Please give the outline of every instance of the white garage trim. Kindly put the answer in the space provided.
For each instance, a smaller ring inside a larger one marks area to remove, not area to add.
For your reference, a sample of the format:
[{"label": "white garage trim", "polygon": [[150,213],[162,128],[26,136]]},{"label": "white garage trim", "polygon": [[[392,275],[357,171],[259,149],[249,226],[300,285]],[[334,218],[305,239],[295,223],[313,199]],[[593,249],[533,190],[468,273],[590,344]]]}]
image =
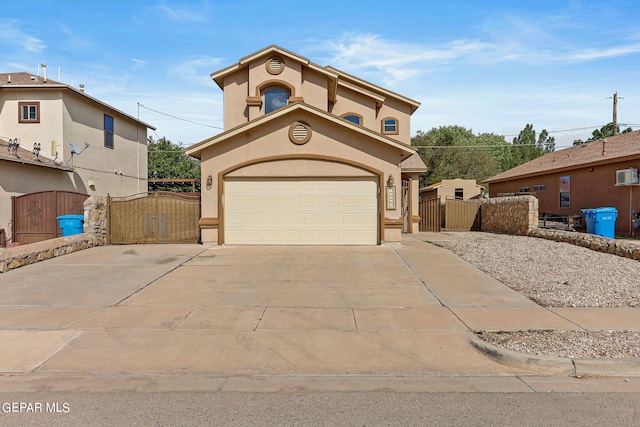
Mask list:
[{"label": "white garage trim", "polygon": [[305,245],[375,245],[379,242],[378,181],[377,177],[355,177],[351,178],[225,178],[223,196],[225,213],[224,218],[224,242],[228,244]]}]

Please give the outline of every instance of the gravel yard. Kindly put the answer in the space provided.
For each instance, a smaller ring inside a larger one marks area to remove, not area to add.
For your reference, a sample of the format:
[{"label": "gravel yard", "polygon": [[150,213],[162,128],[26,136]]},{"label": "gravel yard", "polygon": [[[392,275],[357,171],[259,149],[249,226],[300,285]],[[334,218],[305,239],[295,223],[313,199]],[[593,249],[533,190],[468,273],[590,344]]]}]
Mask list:
[{"label": "gravel yard", "polygon": [[[640,309],[640,262],[610,254],[602,253],[565,243],[531,237],[476,232],[464,233],[447,233],[458,238],[448,241],[433,242],[446,248],[501,282],[543,306],[554,307],[635,307]],[[478,336],[489,343],[511,350],[531,354],[581,358],[613,358],[640,357],[640,332],[634,331],[520,331],[518,332],[482,333]]]}]

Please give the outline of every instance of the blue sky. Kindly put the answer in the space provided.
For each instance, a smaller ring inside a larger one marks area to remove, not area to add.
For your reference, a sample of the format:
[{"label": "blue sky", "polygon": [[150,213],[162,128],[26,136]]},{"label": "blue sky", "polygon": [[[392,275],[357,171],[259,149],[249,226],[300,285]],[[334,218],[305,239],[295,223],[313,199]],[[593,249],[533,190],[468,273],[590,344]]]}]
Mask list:
[{"label": "blue sky", "polygon": [[228,1],[206,0],[190,1],[33,1],[4,3],[0,17],[0,72],[38,72],[38,64],[47,62],[48,77],[77,87],[82,82],[87,93],[157,127],[156,135],[188,146],[218,133],[222,124],[222,92],[208,75],[274,43],[322,65],[330,65],[423,103],[412,117],[412,134],[445,125],[460,125],[478,132],[504,134],[509,142],[528,123],[551,132],[561,149],[577,138],[588,139],[592,129],[612,121],[612,93],[619,92],[618,122],[640,130],[640,9],[636,0],[532,1],[332,1],[280,0]]}]

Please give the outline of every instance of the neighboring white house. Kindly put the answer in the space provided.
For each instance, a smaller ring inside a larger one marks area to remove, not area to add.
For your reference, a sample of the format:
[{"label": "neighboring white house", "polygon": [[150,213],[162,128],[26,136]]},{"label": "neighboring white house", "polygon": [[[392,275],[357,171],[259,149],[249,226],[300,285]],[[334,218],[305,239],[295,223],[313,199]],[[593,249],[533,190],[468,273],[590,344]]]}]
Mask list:
[{"label": "neighboring white house", "polygon": [[[88,95],[84,91],[42,76],[20,72],[16,73],[0,73],[0,164],[0,229],[10,230],[11,212],[11,197],[35,192],[52,190],[71,191],[93,195],[125,196],[147,191],[147,130],[155,128],[123,112]],[[9,143],[19,142],[19,149],[8,150]]]}]

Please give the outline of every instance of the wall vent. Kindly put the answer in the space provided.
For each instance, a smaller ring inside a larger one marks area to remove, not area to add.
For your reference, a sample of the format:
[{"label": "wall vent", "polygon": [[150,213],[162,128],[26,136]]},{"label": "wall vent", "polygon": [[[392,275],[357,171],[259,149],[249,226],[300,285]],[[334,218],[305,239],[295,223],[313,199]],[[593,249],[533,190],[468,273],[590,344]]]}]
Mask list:
[{"label": "wall vent", "polygon": [[283,70],[285,65],[283,60],[281,57],[277,56],[272,56],[266,63],[266,68],[269,73],[275,75],[280,74]]},{"label": "wall vent", "polygon": [[300,122],[296,122],[290,126],[289,131],[289,137],[292,142],[296,144],[301,145],[306,143],[310,140],[312,132],[310,126],[305,123]]}]

